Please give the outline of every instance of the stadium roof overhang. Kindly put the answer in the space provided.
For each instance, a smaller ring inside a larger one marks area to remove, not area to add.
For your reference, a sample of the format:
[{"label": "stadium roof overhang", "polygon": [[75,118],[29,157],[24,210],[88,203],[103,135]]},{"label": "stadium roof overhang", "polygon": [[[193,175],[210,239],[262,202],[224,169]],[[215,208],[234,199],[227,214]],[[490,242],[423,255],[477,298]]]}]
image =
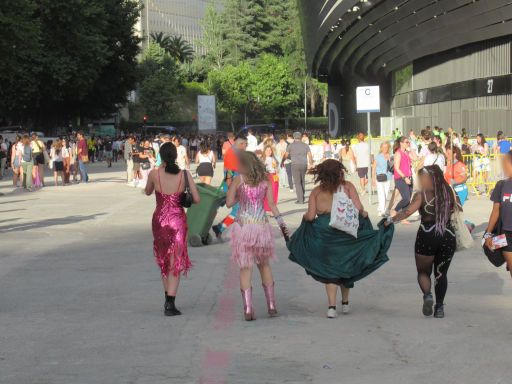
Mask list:
[{"label": "stadium roof overhang", "polygon": [[306,53],[309,69],[312,75],[319,78],[340,78],[354,76],[365,78],[386,76],[391,72],[419,58],[471,43],[512,34],[512,0],[299,0]]}]

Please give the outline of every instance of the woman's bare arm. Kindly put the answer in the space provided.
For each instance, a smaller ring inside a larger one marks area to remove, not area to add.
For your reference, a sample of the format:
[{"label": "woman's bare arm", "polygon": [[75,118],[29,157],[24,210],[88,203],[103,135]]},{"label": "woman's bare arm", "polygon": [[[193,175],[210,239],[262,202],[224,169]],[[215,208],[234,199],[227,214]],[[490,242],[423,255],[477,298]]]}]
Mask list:
[{"label": "woman's bare arm", "polygon": [[237,190],[240,183],[240,176],[236,176],[232,181],[229,186],[226,199],[226,207],[228,208],[232,208],[237,202]]},{"label": "woman's bare arm", "polygon": [[422,197],[420,192],[417,192],[413,197],[411,202],[407,208],[407,209],[403,210],[392,217],[392,222],[397,222],[405,219],[409,217],[417,211],[421,207],[422,201]]},{"label": "woman's bare arm", "polygon": [[188,177],[189,188],[193,198],[193,203],[198,204],[201,200],[197,187],[190,172],[187,171],[186,174],[187,179]]},{"label": "woman's bare arm", "polygon": [[304,215],[304,220],[308,221],[312,222],[311,221],[315,220],[317,213],[316,198],[318,194],[318,187],[316,187],[311,193],[310,198],[309,196],[308,209],[307,211]]}]

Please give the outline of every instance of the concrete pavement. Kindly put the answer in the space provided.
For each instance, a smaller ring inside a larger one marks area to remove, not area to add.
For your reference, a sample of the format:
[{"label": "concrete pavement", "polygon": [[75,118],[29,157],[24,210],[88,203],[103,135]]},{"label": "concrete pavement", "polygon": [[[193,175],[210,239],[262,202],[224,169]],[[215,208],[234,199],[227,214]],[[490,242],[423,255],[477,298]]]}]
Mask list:
[{"label": "concrete pavement", "polygon": [[[229,262],[229,243],[189,249],[195,265],[189,276],[183,279],[177,302],[184,316],[167,318],[162,315],[163,297],[159,273],[152,256],[151,214],[154,208],[154,197],[146,197],[138,190],[125,185],[121,162],[109,171],[103,163],[90,166],[92,183],[61,188],[49,187],[35,193],[13,192],[7,179],[0,184],[0,257],[0,383],[4,384],[231,383],[347,383],[355,384],[428,383],[434,382],[474,384],[510,383],[512,375],[511,355],[512,281],[504,269],[494,269],[484,258],[476,240],[474,250],[456,254],[450,270],[445,319],[425,319],[421,314],[421,295],[416,282],[413,247],[418,223],[397,226],[389,263],[357,285],[351,294],[352,313],[333,320],[325,319],[327,304],[323,286],[310,278],[296,265],[288,261],[284,243],[276,227],[277,252],[280,259],[274,266],[279,318],[266,318],[265,300],[257,272],[253,279],[257,321],[243,322],[237,271]],[[466,204],[466,217],[477,224],[477,236],[484,228],[490,207],[486,198],[473,198]],[[281,189],[280,208],[291,228],[298,227],[304,207],[293,205],[294,195]],[[376,224],[375,209],[373,205],[370,210]]]}]

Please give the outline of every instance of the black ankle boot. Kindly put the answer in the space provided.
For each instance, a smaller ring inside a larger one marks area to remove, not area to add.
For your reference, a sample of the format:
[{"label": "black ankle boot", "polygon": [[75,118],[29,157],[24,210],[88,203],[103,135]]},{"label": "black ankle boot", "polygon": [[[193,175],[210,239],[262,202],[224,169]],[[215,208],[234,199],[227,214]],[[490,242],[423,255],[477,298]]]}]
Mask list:
[{"label": "black ankle boot", "polygon": [[164,312],[165,316],[174,316],[181,315],[181,313],[175,306],[175,296],[166,296],[166,300],[164,308]]}]

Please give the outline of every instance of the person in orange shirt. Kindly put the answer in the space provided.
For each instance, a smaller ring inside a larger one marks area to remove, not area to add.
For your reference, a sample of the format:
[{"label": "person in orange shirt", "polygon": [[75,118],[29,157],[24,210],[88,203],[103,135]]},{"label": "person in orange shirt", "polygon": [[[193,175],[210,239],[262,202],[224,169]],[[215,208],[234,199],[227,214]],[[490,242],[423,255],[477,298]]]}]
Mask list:
[{"label": "person in orange shirt", "polygon": [[[246,150],[248,144],[247,137],[241,133],[236,138],[233,145],[227,150],[224,156],[224,175],[223,188],[226,193],[233,180],[238,174],[238,153]],[[213,226],[212,229],[218,239],[221,240],[223,232],[234,223],[238,213],[239,205],[235,204],[232,208],[232,210],[229,215],[222,220],[219,224]]]},{"label": "person in orange shirt", "polygon": [[463,159],[461,151],[458,147],[454,146],[450,146],[446,148],[447,165],[445,169],[444,176],[447,183],[450,184],[457,194],[463,206],[468,196],[468,189],[466,182],[468,177],[467,173],[467,169]]}]

